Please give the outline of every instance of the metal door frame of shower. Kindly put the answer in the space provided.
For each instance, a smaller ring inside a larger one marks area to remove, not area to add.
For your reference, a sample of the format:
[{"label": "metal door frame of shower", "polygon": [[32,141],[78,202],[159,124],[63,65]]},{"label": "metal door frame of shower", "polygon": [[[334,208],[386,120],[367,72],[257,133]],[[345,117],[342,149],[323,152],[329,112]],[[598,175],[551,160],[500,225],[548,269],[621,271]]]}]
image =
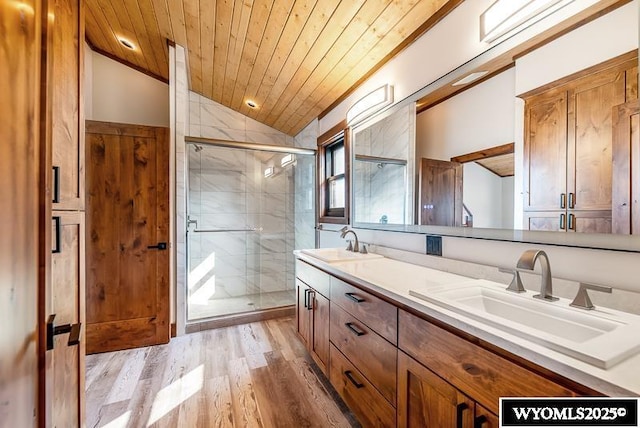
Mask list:
[{"label": "metal door frame of shower", "polygon": [[[212,318],[205,318],[189,321],[188,316],[188,268],[182,281],[184,286],[175,294],[181,293],[183,303],[180,307],[176,306],[176,315],[184,318],[184,334],[202,330],[217,328],[291,315],[295,314],[295,306],[291,306],[260,310],[254,312],[234,314]],[[189,136],[184,136],[185,148],[190,145],[261,151],[277,153],[287,153],[314,156],[314,167],[317,150],[286,146],[213,139]],[[185,154],[184,162],[185,180],[184,196],[185,200],[185,229],[180,231],[185,236],[184,249],[185,265],[189,267],[188,232],[189,224],[188,219],[189,213],[189,156]],[[316,174],[313,174],[314,188],[316,187]],[[317,234],[315,234],[316,243],[317,247]]]}]

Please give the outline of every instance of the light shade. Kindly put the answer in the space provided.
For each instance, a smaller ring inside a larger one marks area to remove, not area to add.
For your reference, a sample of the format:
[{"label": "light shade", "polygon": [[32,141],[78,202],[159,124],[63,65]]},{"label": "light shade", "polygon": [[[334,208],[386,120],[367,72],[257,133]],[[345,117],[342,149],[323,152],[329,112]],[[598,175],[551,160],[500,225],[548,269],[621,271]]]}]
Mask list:
[{"label": "light shade", "polygon": [[367,118],[373,114],[379,111],[383,108],[393,103],[393,85],[385,84],[365,96],[352,105],[346,114],[347,124],[351,126]]},{"label": "light shade", "polygon": [[284,167],[288,165],[293,163],[295,160],[295,155],[290,153],[288,154],[287,154],[281,158],[281,166]]},{"label": "light shade", "polygon": [[535,19],[541,19],[559,8],[574,0],[497,0],[480,16],[480,37],[481,41],[490,42],[507,33]]}]

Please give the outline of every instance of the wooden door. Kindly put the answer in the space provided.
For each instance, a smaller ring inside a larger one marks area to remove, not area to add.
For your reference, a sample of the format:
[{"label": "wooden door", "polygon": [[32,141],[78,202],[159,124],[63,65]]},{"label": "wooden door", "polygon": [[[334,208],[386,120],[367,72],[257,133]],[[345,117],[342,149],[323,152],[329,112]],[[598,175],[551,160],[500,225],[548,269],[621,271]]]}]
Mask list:
[{"label": "wooden door", "polygon": [[169,143],[167,129],[142,126],[99,122],[86,122],[87,167],[87,317],[87,352],[92,353],[168,343],[170,331],[169,308],[169,230],[168,163]]},{"label": "wooden door", "polygon": [[640,102],[636,100],[614,108],[613,175],[612,229],[614,234],[640,234]]},{"label": "wooden door", "polygon": [[526,100],[525,113],[524,148],[524,211],[536,211],[557,210],[565,207],[566,201],[567,131],[567,91],[550,91]]},{"label": "wooden door", "polygon": [[[611,210],[612,188],[612,108],[625,102],[625,70],[623,65],[578,80],[569,93],[568,135],[567,208],[571,210]],[[610,229],[602,231],[610,234]]]},{"label": "wooden door", "polygon": [[328,299],[315,291],[312,291],[310,301],[313,308],[311,323],[311,332],[312,332],[310,352],[318,364],[322,371],[326,374],[329,361],[329,343],[330,339],[329,334],[329,318],[330,308]]},{"label": "wooden door", "polygon": [[311,336],[311,327],[310,320],[311,320],[309,308],[309,292],[312,290],[306,284],[296,279],[297,303],[296,310],[297,331],[301,339],[307,348],[308,350]]},{"label": "wooden door", "polygon": [[428,369],[399,350],[398,355],[398,427],[423,427],[428,428],[451,427],[471,427],[473,423],[474,411],[474,402]]},{"label": "wooden door", "polygon": [[52,329],[67,326],[78,326],[79,331],[64,329],[52,337],[52,343],[46,354],[46,426],[59,427],[72,427],[81,426],[84,419],[85,335],[83,329],[85,325],[85,243],[84,212],[54,211],[51,263],[51,277],[48,293],[49,297],[45,313],[49,314]]},{"label": "wooden door", "polygon": [[8,427],[30,427],[35,425],[37,416],[38,358],[38,324],[39,222],[39,195],[46,193],[39,186],[39,155],[42,149],[39,139],[39,111],[41,16],[41,2],[34,0],[19,2],[0,1],[0,27],[3,31],[0,46],[0,92],[2,99],[0,106],[0,198],[2,205],[0,212],[0,323],[3,328],[0,338],[0,425]]},{"label": "wooden door", "polygon": [[460,226],[462,222],[462,193],[463,171],[461,163],[422,158],[420,174],[420,202],[421,224],[426,225],[453,226]]}]

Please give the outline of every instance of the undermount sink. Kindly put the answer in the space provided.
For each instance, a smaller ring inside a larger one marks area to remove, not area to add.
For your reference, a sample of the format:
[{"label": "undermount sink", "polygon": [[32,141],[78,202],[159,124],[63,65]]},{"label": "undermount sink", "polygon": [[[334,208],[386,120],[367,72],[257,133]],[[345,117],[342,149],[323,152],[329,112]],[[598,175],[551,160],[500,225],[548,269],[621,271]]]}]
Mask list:
[{"label": "undermount sink", "polygon": [[365,254],[354,252],[341,248],[322,248],[318,249],[303,249],[301,252],[326,262],[331,262],[352,261],[373,259],[380,258],[384,258],[381,255],[370,253]]},{"label": "undermount sink", "polygon": [[432,292],[409,291],[410,295],[487,324],[604,369],[611,367],[628,357],[640,351],[640,335],[636,334],[640,326],[640,317],[608,309],[599,309],[588,311],[571,307],[568,300],[564,299],[554,302],[535,300],[530,292],[517,294],[508,291],[494,283],[482,280],[478,280],[460,286]]}]

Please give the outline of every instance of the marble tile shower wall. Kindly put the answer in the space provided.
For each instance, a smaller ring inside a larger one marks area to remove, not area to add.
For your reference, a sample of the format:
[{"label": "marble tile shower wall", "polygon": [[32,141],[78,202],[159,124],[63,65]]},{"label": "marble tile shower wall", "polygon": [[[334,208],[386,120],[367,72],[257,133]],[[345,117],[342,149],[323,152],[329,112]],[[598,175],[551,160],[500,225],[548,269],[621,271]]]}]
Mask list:
[{"label": "marble tile shower wall", "polygon": [[[379,168],[377,163],[360,161],[356,160],[354,168],[354,194],[356,222],[380,223],[384,215],[389,223],[401,224],[410,221],[407,217],[407,203],[404,193],[400,190],[406,187],[406,177],[413,176],[412,161],[407,162],[406,166],[387,164]],[[394,159],[409,160],[413,159],[413,118],[416,112],[410,108],[403,108],[397,112],[361,130],[357,131],[355,139],[355,155],[363,155]]]},{"label": "marble tile shower wall", "polygon": [[357,222],[400,224],[405,223],[405,193],[397,190],[405,188],[406,166],[402,165],[355,161],[355,208]]},{"label": "marble tile shower wall", "polygon": [[194,92],[189,91],[189,119],[188,130],[190,136],[243,142],[253,142],[262,144],[294,146],[294,138],[224,106]]}]

